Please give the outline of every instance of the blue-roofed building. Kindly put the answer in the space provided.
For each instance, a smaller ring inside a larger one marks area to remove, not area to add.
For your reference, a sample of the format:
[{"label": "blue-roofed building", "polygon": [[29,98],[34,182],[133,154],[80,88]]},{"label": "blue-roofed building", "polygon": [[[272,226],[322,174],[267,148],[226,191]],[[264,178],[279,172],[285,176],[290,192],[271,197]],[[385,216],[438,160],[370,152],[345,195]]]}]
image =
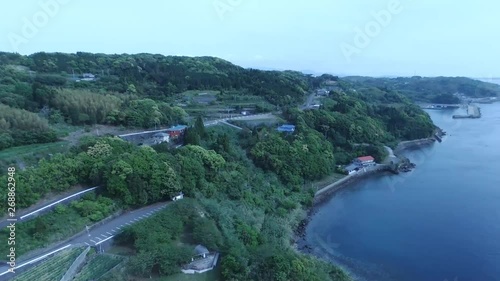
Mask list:
[{"label": "blue-roofed building", "polygon": [[284,132],[293,133],[295,130],[295,125],[290,125],[287,124],[283,125],[277,128],[278,131],[280,132]]}]

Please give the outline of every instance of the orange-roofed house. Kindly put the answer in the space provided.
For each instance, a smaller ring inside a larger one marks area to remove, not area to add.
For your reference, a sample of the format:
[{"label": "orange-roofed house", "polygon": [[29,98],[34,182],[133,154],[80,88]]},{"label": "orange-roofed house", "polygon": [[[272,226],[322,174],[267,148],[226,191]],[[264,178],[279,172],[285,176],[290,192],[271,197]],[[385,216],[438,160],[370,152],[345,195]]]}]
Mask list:
[{"label": "orange-roofed house", "polygon": [[371,156],[364,156],[356,158],[353,162],[354,163],[361,166],[370,166],[375,165],[375,159]]}]

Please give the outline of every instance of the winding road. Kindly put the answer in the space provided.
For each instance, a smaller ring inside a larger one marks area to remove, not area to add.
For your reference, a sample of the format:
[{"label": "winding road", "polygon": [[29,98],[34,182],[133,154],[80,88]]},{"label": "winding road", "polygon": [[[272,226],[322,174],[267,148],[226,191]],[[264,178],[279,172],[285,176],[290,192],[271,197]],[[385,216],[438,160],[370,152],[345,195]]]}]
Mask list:
[{"label": "winding road", "polygon": [[[167,207],[169,203],[162,202],[137,210],[131,211],[106,222],[67,240],[56,244],[46,248],[41,251],[37,250],[37,254],[32,254],[31,257],[23,259],[22,261],[16,260],[15,274],[9,272],[9,265],[4,265],[0,266],[0,281],[8,280],[42,262],[53,254],[65,249],[74,247],[91,246],[98,246],[112,239],[127,227],[137,222],[153,215],[157,212]],[[26,256],[30,256],[29,252]]]},{"label": "winding road", "polygon": [[[18,218],[15,218],[17,222],[22,222],[30,220],[37,217],[39,215],[44,214],[52,210],[59,204],[67,204],[71,202],[79,199],[87,193],[91,191],[95,190],[100,187],[96,186],[71,194],[70,195],[60,199],[55,199],[45,204],[38,207],[34,210],[30,210],[33,208],[29,208],[24,210],[17,210],[16,214]],[[0,221],[0,228],[4,228],[12,222],[13,222],[13,219],[6,218]]]}]

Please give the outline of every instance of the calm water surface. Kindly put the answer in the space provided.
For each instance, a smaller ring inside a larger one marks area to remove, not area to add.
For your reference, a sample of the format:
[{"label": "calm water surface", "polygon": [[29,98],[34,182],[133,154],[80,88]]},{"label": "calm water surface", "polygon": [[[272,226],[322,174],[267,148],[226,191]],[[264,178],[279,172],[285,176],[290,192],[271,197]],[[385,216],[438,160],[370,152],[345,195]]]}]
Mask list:
[{"label": "calm water surface", "polygon": [[353,185],[338,193],[320,207],[308,226],[304,243],[312,247],[315,254],[346,267],[358,280],[443,281],[487,281],[500,280],[500,103],[490,105],[481,105],[483,119],[452,119],[453,111],[428,111],[435,123],[448,133],[444,140],[424,149],[407,152],[406,156],[417,164],[417,169],[410,173],[399,175],[374,176]]}]

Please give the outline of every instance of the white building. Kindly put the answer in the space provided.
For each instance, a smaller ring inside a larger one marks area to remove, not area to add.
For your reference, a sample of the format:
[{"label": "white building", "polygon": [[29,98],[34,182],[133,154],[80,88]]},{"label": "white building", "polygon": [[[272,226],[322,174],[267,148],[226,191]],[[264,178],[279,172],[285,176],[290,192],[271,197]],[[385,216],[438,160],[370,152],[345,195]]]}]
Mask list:
[{"label": "white building", "polygon": [[165,133],[158,133],[154,135],[153,136],[153,143],[155,144],[159,144],[165,142],[169,142],[170,138],[169,134]]},{"label": "white building", "polygon": [[357,165],[366,167],[367,166],[372,166],[376,164],[375,161],[375,159],[371,156],[361,156],[363,157],[359,157],[355,159],[354,159],[353,163]]},{"label": "white building", "polygon": [[181,192],[176,195],[172,197],[172,201],[175,201],[183,199],[183,193]]}]

